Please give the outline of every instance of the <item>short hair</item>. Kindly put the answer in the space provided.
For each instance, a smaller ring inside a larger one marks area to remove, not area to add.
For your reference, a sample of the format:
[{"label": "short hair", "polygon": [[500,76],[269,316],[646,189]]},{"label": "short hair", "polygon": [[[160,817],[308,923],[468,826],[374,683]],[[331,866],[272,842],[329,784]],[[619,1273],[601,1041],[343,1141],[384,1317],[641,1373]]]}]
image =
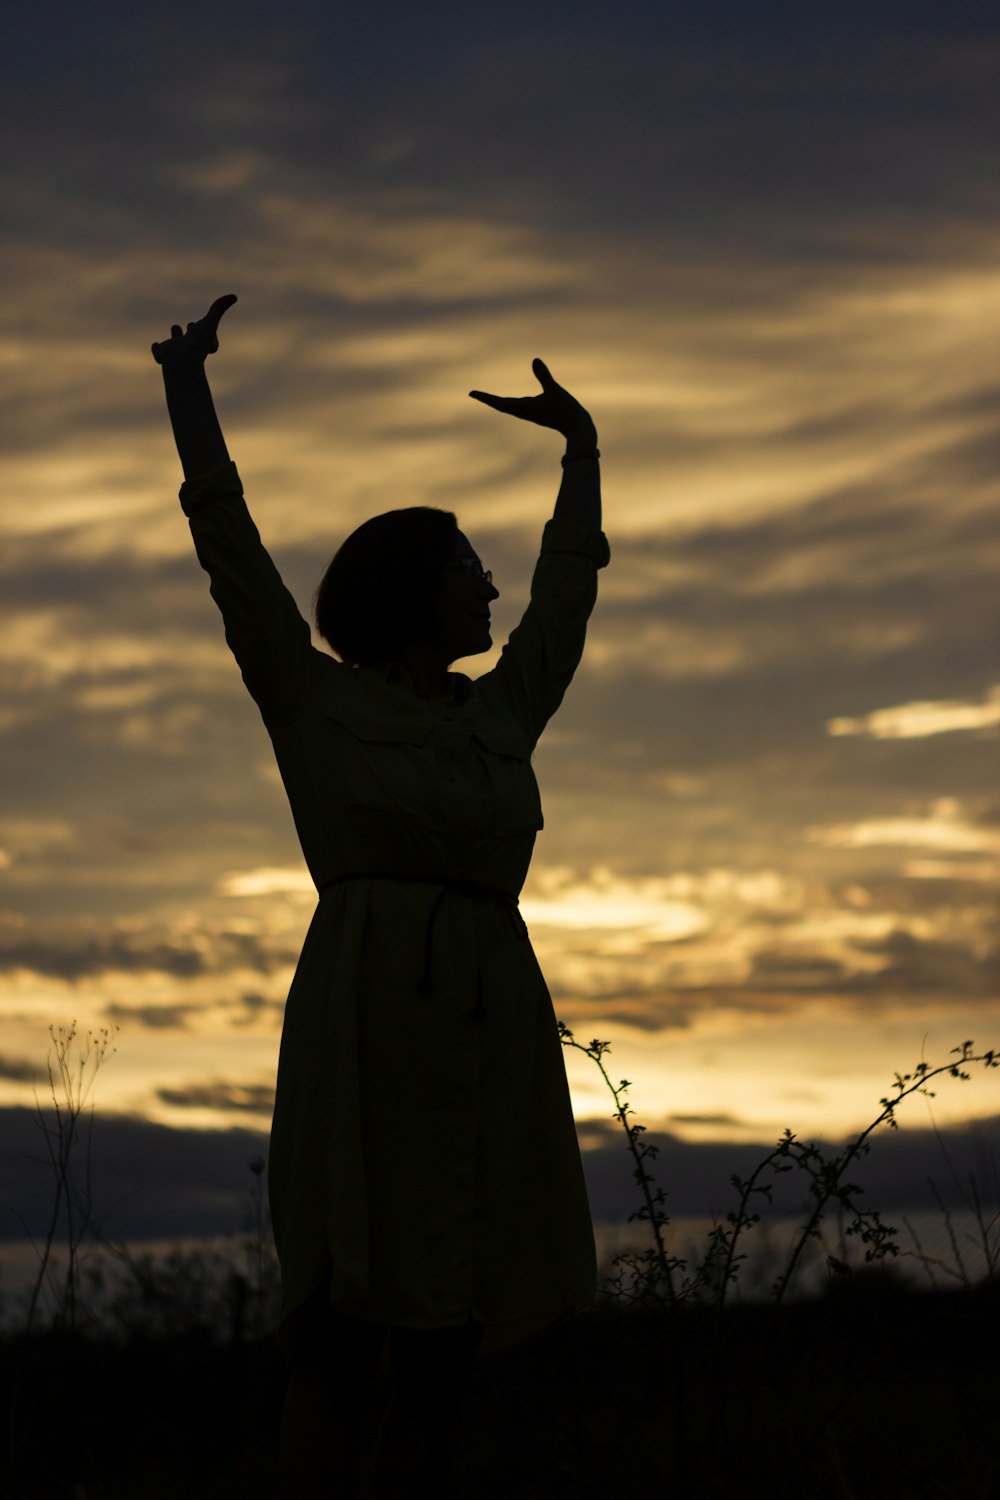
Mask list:
[{"label": "short hair", "polygon": [[317,630],[344,662],[353,665],[396,659],[411,641],[433,639],[437,630],[437,608],[444,569],[452,557],[459,524],[454,513],[435,508],[419,506],[391,511],[369,519],[346,538],[331,560],[316,591],[314,603]]}]

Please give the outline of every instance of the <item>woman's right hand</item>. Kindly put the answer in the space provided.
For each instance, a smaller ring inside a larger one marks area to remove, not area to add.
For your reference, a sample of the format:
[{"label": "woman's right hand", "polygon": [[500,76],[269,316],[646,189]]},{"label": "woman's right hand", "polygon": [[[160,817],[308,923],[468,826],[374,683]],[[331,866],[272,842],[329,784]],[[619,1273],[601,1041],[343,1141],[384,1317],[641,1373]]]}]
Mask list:
[{"label": "woman's right hand", "polygon": [[170,339],[152,345],[153,358],[166,370],[179,370],[202,365],[207,356],[219,349],[218,326],[224,313],[238,300],[236,294],[228,294],[215,300],[204,317],[196,322],[189,322],[185,331],[178,325],[172,325]]}]

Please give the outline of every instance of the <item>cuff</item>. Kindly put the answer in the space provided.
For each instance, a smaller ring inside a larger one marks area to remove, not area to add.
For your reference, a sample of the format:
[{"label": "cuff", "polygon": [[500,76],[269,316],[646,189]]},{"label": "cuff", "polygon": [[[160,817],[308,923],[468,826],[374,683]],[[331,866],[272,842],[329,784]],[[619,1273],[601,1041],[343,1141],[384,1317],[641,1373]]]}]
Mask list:
[{"label": "cuff", "polygon": [[606,566],[610,560],[610,548],[604,532],[587,527],[577,522],[561,518],[550,518],[544,528],[541,549],[541,553],[572,553],[585,556],[595,563],[598,568]]},{"label": "cuff", "polygon": [[180,503],[185,514],[189,517],[204,505],[225,498],[242,498],[243,488],[234,462],[231,461],[184,482],[179,492]]}]

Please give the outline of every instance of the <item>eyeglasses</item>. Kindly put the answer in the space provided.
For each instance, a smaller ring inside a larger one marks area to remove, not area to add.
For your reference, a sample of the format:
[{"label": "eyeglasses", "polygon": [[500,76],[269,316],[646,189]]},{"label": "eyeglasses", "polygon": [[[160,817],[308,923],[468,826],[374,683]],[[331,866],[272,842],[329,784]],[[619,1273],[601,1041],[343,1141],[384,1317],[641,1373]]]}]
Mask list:
[{"label": "eyeglasses", "polygon": [[473,558],[465,558],[448,565],[446,571],[461,572],[465,575],[465,581],[474,584],[484,583],[488,585],[492,584],[493,575],[491,570],[484,571],[478,560]]}]

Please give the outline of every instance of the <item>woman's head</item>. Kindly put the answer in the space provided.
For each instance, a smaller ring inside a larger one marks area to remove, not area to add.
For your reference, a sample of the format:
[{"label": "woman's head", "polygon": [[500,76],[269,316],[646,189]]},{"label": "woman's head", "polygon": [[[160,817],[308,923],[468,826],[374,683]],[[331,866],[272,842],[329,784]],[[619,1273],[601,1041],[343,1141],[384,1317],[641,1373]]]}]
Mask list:
[{"label": "woman's head", "polygon": [[477,577],[476,554],[459,529],[454,513],[428,507],[411,507],[382,514],[363,523],[344,541],[329,565],[315,595],[315,609],[318,631],[346,663],[357,664],[396,659],[414,642],[439,647],[449,660],[489,649],[488,602],[498,595],[487,579]]}]

